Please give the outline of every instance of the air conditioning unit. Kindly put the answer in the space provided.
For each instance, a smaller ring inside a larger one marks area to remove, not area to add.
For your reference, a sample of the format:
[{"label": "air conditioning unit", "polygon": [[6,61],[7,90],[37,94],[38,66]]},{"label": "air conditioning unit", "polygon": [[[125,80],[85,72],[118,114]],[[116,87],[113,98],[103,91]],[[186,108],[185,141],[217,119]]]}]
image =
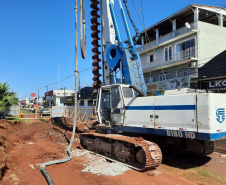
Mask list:
[{"label": "air conditioning unit", "polygon": [[188,68],[195,68],[197,64],[196,62],[191,62],[188,64]]}]

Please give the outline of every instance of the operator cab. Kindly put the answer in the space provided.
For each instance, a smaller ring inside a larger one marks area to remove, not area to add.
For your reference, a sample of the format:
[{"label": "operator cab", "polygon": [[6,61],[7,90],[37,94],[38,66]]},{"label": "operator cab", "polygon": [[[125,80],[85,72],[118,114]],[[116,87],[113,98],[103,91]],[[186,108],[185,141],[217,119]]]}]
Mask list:
[{"label": "operator cab", "polygon": [[137,93],[134,90],[131,86],[123,84],[116,84],[114,85],[110,85],[102,86],[99,91],[97,109],[99,120],[101,124],[104,124],[108,126],[118,125],[122,125],[124,124],[125,112],[126,111],[125,106],[125,101],[124,103],[125,98],[131,98],[129,99],[135,98]]}]

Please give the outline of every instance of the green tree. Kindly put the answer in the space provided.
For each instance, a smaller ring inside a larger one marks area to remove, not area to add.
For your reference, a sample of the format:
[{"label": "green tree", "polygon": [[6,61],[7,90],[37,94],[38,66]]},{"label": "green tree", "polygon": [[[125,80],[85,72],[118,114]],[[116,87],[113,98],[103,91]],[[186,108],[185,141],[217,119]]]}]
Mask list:
[{"label": "green tree", "polygon": [[0,116],[4,113],[2,112],[11,106],[16,105],[20,104],[19,103],[19,99],[17,98],[17,94],[14,92],[9,92],[9,85],[6,83],[0,83]]}]

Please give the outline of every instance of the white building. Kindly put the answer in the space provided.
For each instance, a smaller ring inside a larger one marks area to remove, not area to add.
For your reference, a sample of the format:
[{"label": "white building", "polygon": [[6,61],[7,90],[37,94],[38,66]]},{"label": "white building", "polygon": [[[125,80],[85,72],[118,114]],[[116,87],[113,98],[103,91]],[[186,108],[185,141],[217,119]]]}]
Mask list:
[{"label": "white building", "polygon": [[69,90],[63,89],[65,90],[52,90],[45,93],[45,98],[44,98],[45,103],[45,107],[60,106],[64,106],[64,103],[59,100],[63,97],[72,96],[74,96],[74,90]]},{"label": "white building", "polygon": [[225,50],[226,50],[226,9],[220,7],[193,4],[170,16],[141,32],[141,38],[138,42],[141,46],[137,48],[137,49],[140,54],[148,94],[152,91],[188,87],[197,88],[197,79],[199,75],[199,68],[208,62],[214,57]]}]

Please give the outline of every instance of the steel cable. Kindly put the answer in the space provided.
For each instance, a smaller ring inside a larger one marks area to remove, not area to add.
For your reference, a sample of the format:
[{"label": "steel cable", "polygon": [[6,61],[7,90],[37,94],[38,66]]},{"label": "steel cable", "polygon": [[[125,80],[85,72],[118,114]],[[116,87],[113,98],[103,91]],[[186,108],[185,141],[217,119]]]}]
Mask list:
[{"label": "steel cable", "polygon": [[137,41],[140,39],[140,35],[139,31],[131,17],[131,15],[127,4],[127,0],[123,0],[123,4],[124,3],[126,8],[127,14],[131,22],[131,23],[135,30],[136,34],[136,35],[134,43],[136,46]]}]

